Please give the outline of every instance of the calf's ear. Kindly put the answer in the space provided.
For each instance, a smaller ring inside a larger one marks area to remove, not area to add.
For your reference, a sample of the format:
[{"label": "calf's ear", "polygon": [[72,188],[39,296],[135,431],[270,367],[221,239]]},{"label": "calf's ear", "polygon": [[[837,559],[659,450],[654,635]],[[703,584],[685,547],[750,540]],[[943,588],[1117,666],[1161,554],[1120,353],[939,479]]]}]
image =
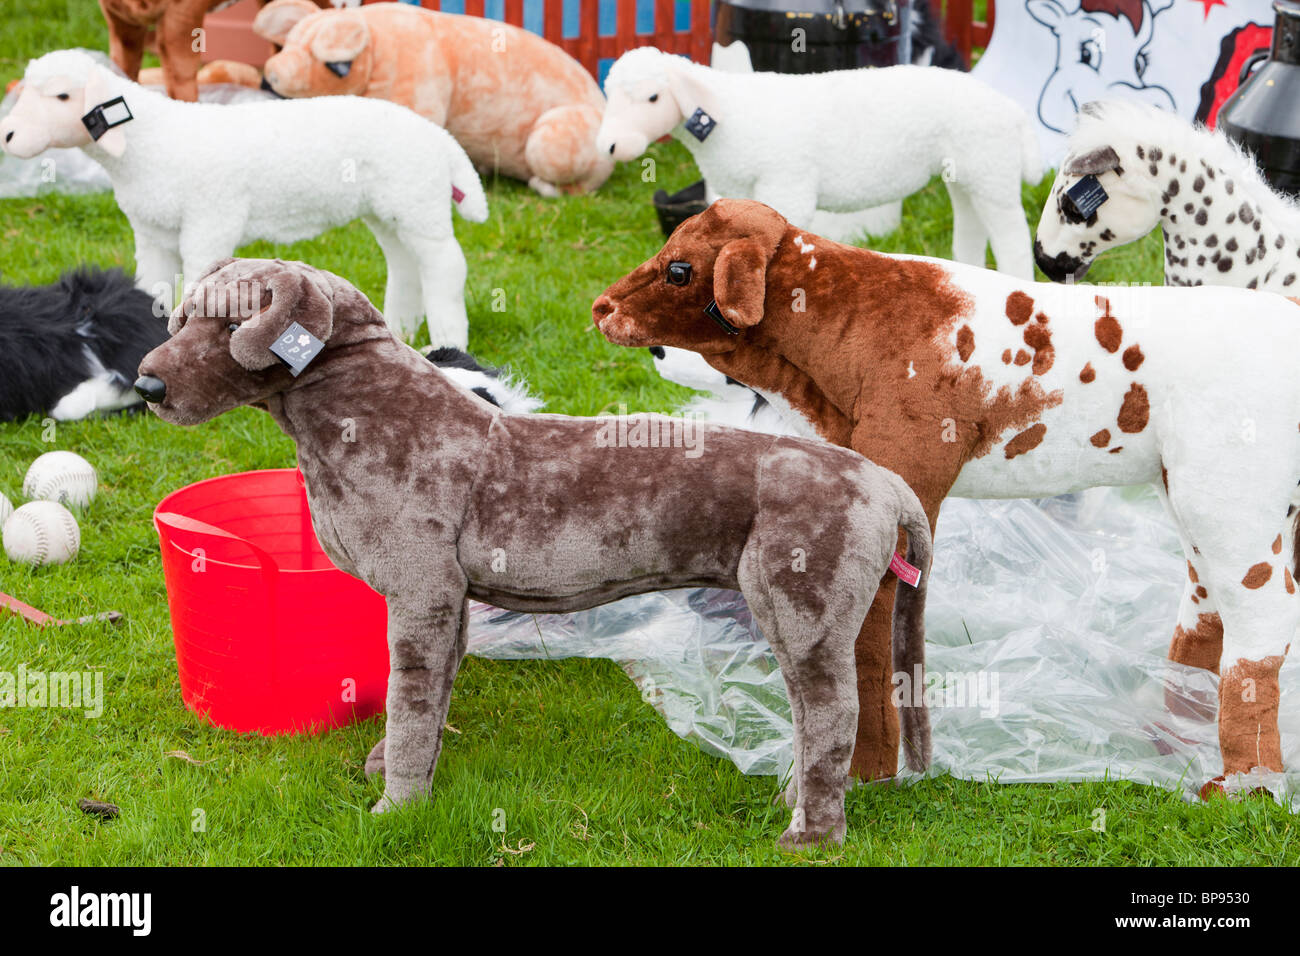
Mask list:
[{"label": "calf's ear", "polygon": [[1069,175],[1076,176],[1097,175],[1120,167],[1121,163],[1120,159],[1113,147],[1103,146],[1071,158],[1065,166],[1064,172]]},{"label": "calf's ear", "polygon": [[759,239],[747,237],[731,241],[722,247],[715,260],[713,277],[714,297],[725,319],[738,328],[752,327],[761,321],[764,314],[766,290],[766,270],[771,251]]},{"label": "calf's ear", "polygon": [[232,357],[242,366],[251,371],[266,369],[280,362],[270,348],[295,322],[322,342],[328,342],[333,330],[333,302],[328,286],[305,267],[286,267],[265,277],[256,275],[244,281],[260,282],[260,310],[250,318],[243,321],[231,336],[230,349]]}]

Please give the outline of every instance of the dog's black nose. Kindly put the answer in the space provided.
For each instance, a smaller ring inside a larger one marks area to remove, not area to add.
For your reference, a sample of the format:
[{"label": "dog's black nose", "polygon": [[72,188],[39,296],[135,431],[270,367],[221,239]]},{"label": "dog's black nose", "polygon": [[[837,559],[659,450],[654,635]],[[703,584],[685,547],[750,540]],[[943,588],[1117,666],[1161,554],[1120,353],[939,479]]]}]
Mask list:
[{"label": "dog's black nose", "polygon": [[164,400],[166,391],[165,383],[160,378],[145,375],[138,378],[134,385],[135,391],[147,402],[154,404],[160,403]]},{"label": "dog's black nose", "polygon": [[264,74],[260,84],[260,89],[264,91],[272,94],[278,98],[284,98],[271,84]]}]

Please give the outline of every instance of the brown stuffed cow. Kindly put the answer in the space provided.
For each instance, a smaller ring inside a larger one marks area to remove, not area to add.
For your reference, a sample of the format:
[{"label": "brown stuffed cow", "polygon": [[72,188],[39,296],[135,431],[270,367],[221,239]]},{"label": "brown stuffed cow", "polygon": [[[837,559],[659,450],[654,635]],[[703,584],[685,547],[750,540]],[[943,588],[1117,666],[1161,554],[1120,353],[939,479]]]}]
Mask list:
[{"label": "brown stuffed cow", "polygon": [[[1293,371],[1300,348],[1300,307],[1281,296],[1232,288],[1114,288],[1029,282],[973,266],[847,247],[795,228],[773,209],[752,201],[722,200],[679,226],[660,253],[611,286],[593,305],[593,318],[608,340],[627,346],[679,346],[699,352],[712,367],[759,391],[785,412],[828,440],[853,448],[908,480],[934,522],[944,497],[1043,498],[1095,486],[1152,484],[1176,522],[1188,564],[1184,601],[1173,631],[1171,658],[1220,672],[1219,733],[1224,775],[1206,784],[1209,790],[1247,786],[1243,779],[1283,770],[1278,716],[1280,668],[1300,620],[1300,592],[1295,583],[1297,533],[1290,514],[1300,473],[1300,380]],[[886,668],[892,580],[884,581],[858,646],[863,700],[878,701],[891,680]],[[887,769],[896,752],[888,724],[864,706],[854,769],[865,775]]]},{"label": "brown stuffed cow", "polygon": [[[740,589],[777,656],[792,706],[795,764],[787,801],[795,811],[781,842],[786,847],[841,841],[845,832],[844,800],[857,711],[853,643],[881,578],[892,568],[913,584],[898,601],[896,667],[910,674],[924,665],[923,610],[931,544],[927,519],[916,497],[899,478],[850,451],[809,439],[772,436],[694,422],[689,443],[683,421],[647,415],[598,418],[506,414],[455,384],[425,358],[393,337],[377,310],[345,280],[299,263],[228,259],[214,266],[171,317],[172,338],[143,358],[136,388],[160,417],[175,424],[197,424],[245,403],[266,408],[296,445],[315,531],[328,557],[388,599],[390,664],[386,735],[367,765],[382,765],[387,788],[376,812],[429,794],[456,671],[466,647],[467,597],[519,612],[561,612],[593,607],[633,594],[690,586]],[[902,711],[909,765],[920,770],[929,762],[929,720],[922,700]],[[900,526],[908,536],[907,564],[894,554]]]}]

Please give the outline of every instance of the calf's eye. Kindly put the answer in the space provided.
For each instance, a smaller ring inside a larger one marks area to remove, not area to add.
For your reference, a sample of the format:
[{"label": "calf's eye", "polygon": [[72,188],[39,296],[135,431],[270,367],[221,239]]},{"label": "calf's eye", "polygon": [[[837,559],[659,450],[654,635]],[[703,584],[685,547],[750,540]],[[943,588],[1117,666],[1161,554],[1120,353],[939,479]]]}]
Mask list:
[{"label": "calf's eye", "polygon": [[57,95],[57,99],[61,101],[67,101],[70,97],[68,93],[62,93]]},{"label": "calf's eye", "polygon": [[689,283],[692,277],[692,267],[690,263],[679,261],[673,261],[668,267],[666,279],[669,284],[677,286],[684,286]]},{"label": "calf's eye", "polygon": [[239,328],[239,323],[229,323],[227,326],[227,330],[232,333],[236,332]]},{"label": "calf's eye", "polygon": [[658,93],[649,96],[649,103],[654,103],[658,101],[659,95]]}]

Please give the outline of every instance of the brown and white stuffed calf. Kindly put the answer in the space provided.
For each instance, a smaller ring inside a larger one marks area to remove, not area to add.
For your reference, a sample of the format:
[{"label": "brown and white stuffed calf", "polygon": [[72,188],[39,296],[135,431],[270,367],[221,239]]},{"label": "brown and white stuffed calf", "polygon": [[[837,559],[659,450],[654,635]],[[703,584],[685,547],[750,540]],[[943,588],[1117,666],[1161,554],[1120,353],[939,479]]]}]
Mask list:
[{"label": "brown and white stuffed calf", "polygon": [[[879,582],[891,568],[900,525],[908,534],[908,561],[925,574],[930,564],[930,530],[918,500],[899,478],[850,451],[823,443],[646,416],[619,419],[505,414],[454,384],[423,357],[391,336],[380,313],[354,287],[330,273],[278,260],[226,260],[209,271],[171,317],[172,339],[145,356],[136,388],[160,417],[176,424],[197,424],[242,404],[264,407],[296,444],[315,530],[328,557],[388,599],[390,662],[386,738],[371,756],[385,766],[386,788],[376,812],[429,794],[455,675],[466,647],[466,598],[524,612],[564,612],[600,605],[628,595],[689,585],[740,589],[776,653],[791,700],[795,735],[792,823],[780,840],[785,847],[841,840],[845,831],[844,799],[858,707],[852,646]],[[894,649],[899,671],[924,664],[923,582],[899,601]],[[911,766],[921,770],[929,759],[929,715],[918,705],[902,715]]]},{"label": "brown and white stuffed calf", "polygon": [[[1220,672],[1219,734],[1225,775],[1282,770],[1278,673],[1300,618],[1300,600],[1295,583],[1295,528],[1289,517],[1300,475],[1300,381],[1293,358],[1300,350],[1300,306],[1280,296],[1238,289],[1106,288],[1036,283],[949,261],[885,255],[829,241],[795,228],[767,205],[723,199],[677,228],[660,253],[611,286],[593,305],[594,320],[609,340],[627,346],[679,346],[697,351],[717,370],[753,388],[820,437],[851,447],[907,479],[934,520],[945,495],[974,498],[1047,497],[1099,485],[1153,484],[1176,522],[1188,562],[1188,579],[1169,654],[1175,661]],[[858,646],[864,700],[876,700],[890,682],[881,650],[888,646],[893,581],[885,581]],[[854,770],[866,776],[887,766],[896,751],[888,724],[863,707]]]}]

